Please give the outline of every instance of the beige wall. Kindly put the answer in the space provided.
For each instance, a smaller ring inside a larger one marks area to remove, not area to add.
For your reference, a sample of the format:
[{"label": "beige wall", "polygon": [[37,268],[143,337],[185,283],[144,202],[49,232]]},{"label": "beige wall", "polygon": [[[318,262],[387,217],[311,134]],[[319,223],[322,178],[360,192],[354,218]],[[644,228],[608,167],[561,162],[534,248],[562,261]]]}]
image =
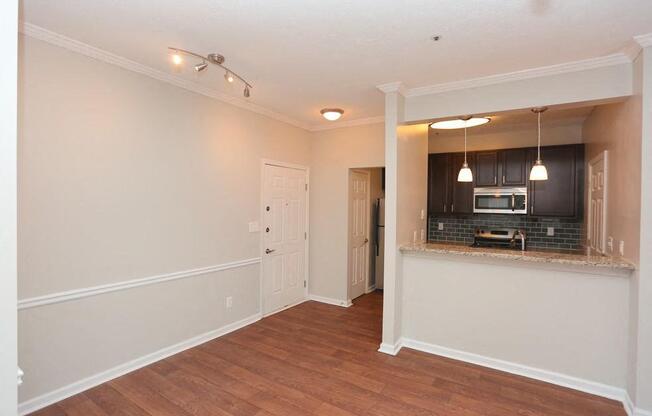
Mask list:
[{"label": "beige wall", "polygon": [[507,264],[503,261],[487,261],[462,259],[458,256],[442,256],[437,258],[403,255],[403,337],[428,344],[509,362],[608,385],[620,389],[625,389],[627,372],[629,276],[604,276],[582,272],[562,271],[533,266]]},{"label": "beige wall", "polygon": [[[528,147],[535,147],[537,143],[536,123],[531,125],[516,125],[487,132],[478,133],[472,129],[468,129],[467,136],[467,151],[474,151]],[[582,143],[582,123],[578,121],[570,124],[543,125],[542,145],[546,146],[564,144],[575,144]],[[461,129],[457,135],[449,132],[442,132],[438,134],[437,130],[429,129],[429,153],[437,153],[460,152],[464,151],[464,135]]]},{"label": "beige wall", "polygon": [[416,232],[416,240],[421,242],[421,231],[426,232],[427,205],[428,153],[427,125],[400,126],[397,131],[398,141],[398,153],[397,222],[397,241],[398,245],[412,242]]},{"label": "beige wall", "polygon": [[16,173],[17,162],[16,158],[17,72],[17,40],[18,4],[15,0],[0,2],[0,46],[3,56],[3,63],[0,67],[0,126],[0,300],[0,415],[12,416],[16,414],[17,390],[16,367],[17,363],[16,334],[16,263],[17,249],[16,238],[17,234],[16,189],[17,178]]},{"label": "beige wall", "polygon": [[[596,107],[584,123],[583,133],[585,148],[585,158],[587,166],[590,161],[606,149],[609,153],[608,162],[607,236],[614,237],[614,246],[613,255],[618,256],[618,245],[621,240],[625,242],[625,250],[624,257],[638,264],[639,250],[641,163],[641,103],[640,96],[633,96],[624,102]],[[584,188],[589,190],[588,181]],[[585,222],[589,214],[585,213]]]},{"label": "beige wall", "polygon": [[322,131],[313,133],[312,140],[310,211],[310,294],[338,301],[348,301],[347,267],[348,181],[349,169],[357,167],[377,167],[384,166],[384,125],[380,123],[368,125]]},{"label": "beige wall", "polygon": [[[248,221],[259,220],[260,158],[310,165],[310,135],[303,130],[30,38],[21,38],[19,133],[19,298],[29,297],[260,257],[259,233],[248,233]],[[259,265],[250,266],[48,306],[19,311],[19,359],[27,374],[19,396],[24,401],[176,343],[258,313]],[[226,311],[224,297],[233,296],[233,308]]]}]

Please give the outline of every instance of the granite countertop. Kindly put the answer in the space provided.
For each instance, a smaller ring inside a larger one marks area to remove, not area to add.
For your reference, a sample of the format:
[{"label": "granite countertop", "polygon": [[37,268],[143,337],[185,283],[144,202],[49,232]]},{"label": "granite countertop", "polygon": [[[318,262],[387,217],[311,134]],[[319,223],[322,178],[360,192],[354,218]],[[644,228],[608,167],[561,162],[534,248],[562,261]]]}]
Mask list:
[{"label": "granite countertop", "polygon": [[439,254],[448,254],[472,257],[476,257],[552,264],[572,266],[585,266],[593,268],[600,268],[626,272],[635,270],[634,265],[622,259],[579,252],[542,251],[532,250],[523,251],[495,248],[473,247],[464,244],[446,243],[418,243],[400,246],[400,251],[404,253]]}]

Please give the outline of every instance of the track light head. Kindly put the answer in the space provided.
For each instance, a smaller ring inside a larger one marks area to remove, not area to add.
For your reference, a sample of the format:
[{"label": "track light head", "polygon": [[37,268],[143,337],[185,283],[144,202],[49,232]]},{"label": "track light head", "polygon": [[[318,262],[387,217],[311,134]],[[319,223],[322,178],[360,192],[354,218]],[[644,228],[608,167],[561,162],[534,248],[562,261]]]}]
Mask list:
[{"label": "track light head", "polygon": [[234,77],[232,73],[231,72],[227,70],[225,73],[224,77],[227,82],[232,83],[234,82]]},{"label": "track light head", "polygon": [[204,62],[197,64],[194,66],[194,70],[197,72],[200,72],[204,70],[208,67],[208,63]]},{"label": "track light head", "polygon": [[245,86],[243,94],[245,98],[249,98],[250,96],[250,91],[249,86]]},{"label": "track light head", "polygon": [[182,64],[183,63],[183,59],[180,53],[179,53],[175,51],[172,55],[172,62],[173,64],[178,66]]}]

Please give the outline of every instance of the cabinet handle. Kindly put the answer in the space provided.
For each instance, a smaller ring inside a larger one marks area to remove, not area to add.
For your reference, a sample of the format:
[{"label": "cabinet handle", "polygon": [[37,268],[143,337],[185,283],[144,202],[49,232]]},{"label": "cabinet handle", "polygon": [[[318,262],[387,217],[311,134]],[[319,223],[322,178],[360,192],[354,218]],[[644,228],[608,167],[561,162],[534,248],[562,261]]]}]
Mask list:
[{"label": "cabinet handle", "polygon": [[451,212],[454,212],[454,204],[451,204]]},{"label": "cabinet handle", "polygon": [[497,184],[497,178],[498,177],[494,176],[494,184]]},{"label": "cabinet handle", "polygon": [[530,212],[531,216],[533,213],[533,205],[531,205]]},{"label": "cabinet handle", "polygon": [[504,186],[505,183],[505,175],[502,176],[502,182]]},{"label": "cabinet handle", "polygon": [[446,208],[447,208],[446,204],[443,204],[443,212],[446,213]]}]

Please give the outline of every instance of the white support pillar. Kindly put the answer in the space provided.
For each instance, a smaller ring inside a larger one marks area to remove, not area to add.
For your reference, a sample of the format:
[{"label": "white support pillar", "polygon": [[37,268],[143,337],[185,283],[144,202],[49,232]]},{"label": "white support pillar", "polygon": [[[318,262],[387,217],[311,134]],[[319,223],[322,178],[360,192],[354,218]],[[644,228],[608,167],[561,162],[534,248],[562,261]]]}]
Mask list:
[{"label": "white support pillar", "polygon": [[641,207],[640,240],[640,256],[639,269],[636,274],[632,290],[633,317],[632,354],[630,366],[630,372],[635,373],[630,375],[630,394],[636,408],[635,416],[652,415],[652,213],[652,39],[648,38],[648,43],[641,43],[642,51],[635,63],[635,93],[640,94],[642,102],[641,120],[642,124],[641,169]]},{"label": "white support pillar", "polygon": [[403,118],[404,100],[402,84],[398,82],[378,86],[379,89],[385,93],[385,241],[384,264],[384,287],[383,320],[382,341],[379,351],[390,354],[395,355],[400,348],[398,344],[400,337],[400,311],[399,292],[397,275],[398,267],[397,263],[398,251],[397,231],[398,159],[398,127]]},{"label": "white support pillar", "polygon": [[18,4],[16,0],[0,1],[0,50],[2,50],[3,61],[0,67],[0,215],[0,415],[13,416],[17,411],[17,292],[17,149],[17,38]]}]

